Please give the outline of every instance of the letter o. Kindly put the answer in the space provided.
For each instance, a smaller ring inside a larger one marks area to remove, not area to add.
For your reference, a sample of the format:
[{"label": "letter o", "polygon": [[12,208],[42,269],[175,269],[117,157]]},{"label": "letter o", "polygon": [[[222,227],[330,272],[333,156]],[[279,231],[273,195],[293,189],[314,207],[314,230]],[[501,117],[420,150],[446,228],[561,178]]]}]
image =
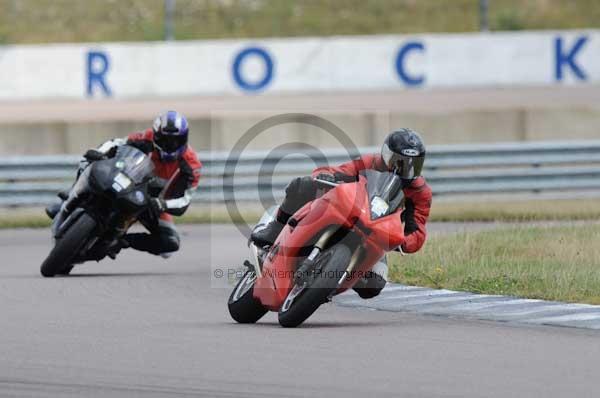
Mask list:
[{"label": "letter o", "polygon": [[[235,83],[242,89],[246,91],[258,91],[264,89],[271,81],[273,77],[274,65],[272,58],[266,50],[258,47],[249,47],[239,52],[235,57],[232,68],[233,76]],[[242,64],[248,56],[252,56],[252,55],[260,57],[264,63],[265,67],[264,77],[260,81],[253,83],[248,81],[241,75],[241,68]]]}]

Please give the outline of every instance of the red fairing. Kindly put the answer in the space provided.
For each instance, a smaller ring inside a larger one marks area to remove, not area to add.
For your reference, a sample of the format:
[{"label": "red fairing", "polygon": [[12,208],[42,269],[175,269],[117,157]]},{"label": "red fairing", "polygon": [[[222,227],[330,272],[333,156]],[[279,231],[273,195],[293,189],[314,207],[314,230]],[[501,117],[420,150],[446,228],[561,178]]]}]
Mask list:
[{"label": "red fairing", "polygon": [[[402,246],[402,250],[406,253],[413,253],[419,251],[425,242],[427,237],[426,224],[429,216],[432,199],[432,192],[424,177],[417,177],[410,186],[404,189],[405,198],[413,200],[415,209],[414,218],[417,228],[413,231],[406,234],[406,240]],[[379,171],[387,170],[379,154],[367,154],[358,159],[347,162],[337,166],[323,167],[315,169],[312,174],[315,178],[319,173],[328,173],[332,174],[339,173],[350,176],[356,176],[362,171],[368,169],[373,169]]]},{"label": "red fairing", "polygon": [[307,204],[292,216],[299,222],[293,229],[290,225],[286,225],[271,248],[266,260],[263,265],[263,277],[256,280],[254,287],[253,294],[263,305],[271,310],[276,311],[280,308],[293,286],[293,276],[297,266],[301,249],[316,236],[327,227],[331,225],[342,225],[350,228],[348,217],[329,204],[325,196]]},{"label": "red fairing", "polygon": [[252,293],[265,307],[275,311],[279,309],[293,286],[293,276],[303,248],[313,246],[315,237],[330,226],[338,226],[351,230],[362,238],[367,255],[358,265],[353,275],[342,284],[341,291],[350,287],[372,267],[384,253],[402,244],[404,240],[403,228],[399,211],[376,220],[371,220],[368,197],[365,187],[367,180],[363,177],[356,183],[342,184],[314,201],[309,203],[293,215],[298,224],[294,227],[288,224],[283,230],[272,247],[263,265],[263,277],[257,279]]}]

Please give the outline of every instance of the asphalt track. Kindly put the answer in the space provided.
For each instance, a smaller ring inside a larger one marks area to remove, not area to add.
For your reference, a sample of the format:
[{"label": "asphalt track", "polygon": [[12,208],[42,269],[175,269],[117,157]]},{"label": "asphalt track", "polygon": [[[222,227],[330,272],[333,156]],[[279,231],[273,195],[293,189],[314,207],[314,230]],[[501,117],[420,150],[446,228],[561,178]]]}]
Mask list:
[{"label": "asphalt track", "polygon": [[272,313],[257,325],[236,325],[230,320],[225,303],[230,290],[210,286],[214,267],[236,267],[246,254],[244,239],[232,226],[183,226],[183,250],[168,261],[135,252],[125,252],[114,262],[110,260],[77,268],[72,277],[43,279],[37,271],[51,244],[47,230],[0,230],[1,265],[0,270],[0,396],[5,397],[180,397],[197,396],[220,397],[320,396],[419,397],[596,397],[600,391],[600,335],[593,331],[536,326],[519,326],[340,307],[332,304],[323,307],[300,329],[281,329]]}]

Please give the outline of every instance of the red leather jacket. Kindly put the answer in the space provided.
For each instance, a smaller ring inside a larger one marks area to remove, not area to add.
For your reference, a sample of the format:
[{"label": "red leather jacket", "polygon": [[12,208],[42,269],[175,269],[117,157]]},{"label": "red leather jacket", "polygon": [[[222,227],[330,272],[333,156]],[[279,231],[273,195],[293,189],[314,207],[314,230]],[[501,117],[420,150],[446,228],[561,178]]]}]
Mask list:
[{"label": "red leather jacket", "polygon": [[165,183],[169,181],[169,187],[165,197],[166,201],[167,213],[179,216],[183,214],[187,209],[191,200],[191,195],[198,185],[200,177],[200,171],[202,164],[193,149],[188,145],[185,151],[178,160],[166,162],[161,160],[158,153],[155,149],[153,143],[154,134],[152,129],[145,130],[147,131],[130,134],[127,139],[127,144],[134,146],[146,153],[151,153],[151,158],[155,167],[154,173],[158,178],[163,179]]},{"label": "red leather jacket", "polygon": [[[404,214],[405,228],[405,241],[401,246],[402,250],[407,253],[413,253],[419,250],[425,242],[427,236],[426,225],[430,212],[432,200],[432,192],[424,177],[421,176],[415,179],[410,186],[404,188],[404,193],[406,201]],[[350,176],[358,176],[359,172],[366,169],[372,169],[380,171],[387,171],[380,154],[370,154],[362,156],[358,159],[344,163],[336,167],[324,167],[318,168],[313,171],[313,177],[321,173],[328,173],[332,174],[339,173]]]}]

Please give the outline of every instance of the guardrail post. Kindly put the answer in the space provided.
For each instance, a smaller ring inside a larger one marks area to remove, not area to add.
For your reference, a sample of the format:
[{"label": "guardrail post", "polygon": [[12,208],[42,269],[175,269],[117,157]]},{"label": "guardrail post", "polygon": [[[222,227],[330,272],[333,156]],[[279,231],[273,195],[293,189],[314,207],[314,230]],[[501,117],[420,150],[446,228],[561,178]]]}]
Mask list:
[{"label": "guardrail post", "polygon": [[488,16],[489,12],[489,4],[488,0],[479,0],[479,11],[480,27],[480,31],[485,32],[489,31],[489,20]]},{"label": "guardrail post", "polygon": [[175,0],[165,0],[164,5],[164,40],[170,41],[175,39],[174,30],[174,18],[175,4]]}]

